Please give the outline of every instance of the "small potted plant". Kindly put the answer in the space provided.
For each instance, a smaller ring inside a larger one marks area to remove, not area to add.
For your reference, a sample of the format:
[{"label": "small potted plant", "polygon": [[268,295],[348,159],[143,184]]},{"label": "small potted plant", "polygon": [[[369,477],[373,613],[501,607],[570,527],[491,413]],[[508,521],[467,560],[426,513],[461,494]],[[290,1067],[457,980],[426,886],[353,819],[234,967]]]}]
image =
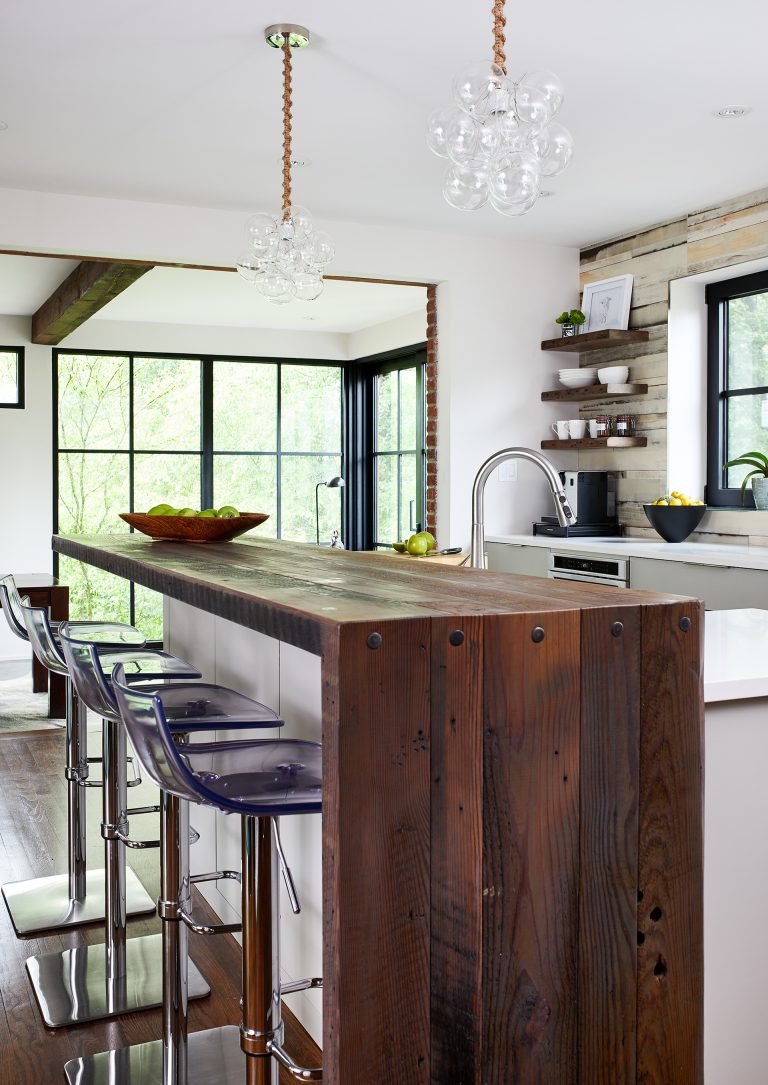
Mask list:
[{"label": "small potted plant", "polygon": [[578,309],[572,309],[569,311],[564,311],[557,317],[555,322],[561,326],[562,337],[574,336],[579,333],[581,326],[585,323],[586,318],[583,312]]},{"label": "small potted plant", "polygon": [[751,467],[743,479],[741,486],[742,503],[744,503],[746,487],[750,477],[755,505],[757,509],[768,510],[768,457],[762,453],[757,451],[745,452],[733,460],[727,461],[724,465],[725,469],[741,466]]}]

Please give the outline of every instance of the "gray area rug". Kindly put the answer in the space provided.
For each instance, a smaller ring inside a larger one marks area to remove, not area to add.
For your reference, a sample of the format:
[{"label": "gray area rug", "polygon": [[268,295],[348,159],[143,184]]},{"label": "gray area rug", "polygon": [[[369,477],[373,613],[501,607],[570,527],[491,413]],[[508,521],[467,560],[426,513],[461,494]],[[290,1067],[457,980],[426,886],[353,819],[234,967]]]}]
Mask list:
[{"label": "gray area rug", "polygon": [[25,661],[3,661],[0,665],[0,734],[57,729],[63,728],[64,720],[50,720],[47,715],[48,705],[48,697],[46,693],[32,694],[31,665]]}]

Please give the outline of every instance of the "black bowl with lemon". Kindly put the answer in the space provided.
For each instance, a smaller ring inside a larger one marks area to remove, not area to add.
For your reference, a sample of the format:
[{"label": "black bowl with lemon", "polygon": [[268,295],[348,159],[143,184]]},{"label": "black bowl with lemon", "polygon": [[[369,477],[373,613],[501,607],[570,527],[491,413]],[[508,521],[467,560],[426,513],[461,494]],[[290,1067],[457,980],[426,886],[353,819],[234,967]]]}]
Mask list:
[{"label": "black bowl with lemon", "polygon": [[691,500],[687,495],[674,492],[668,497],[666,496],[653,503],[643,505],[646,516],[651,525],[664,540],[671,543],[682,543],[698,526],[707,510],[704,502]]}]

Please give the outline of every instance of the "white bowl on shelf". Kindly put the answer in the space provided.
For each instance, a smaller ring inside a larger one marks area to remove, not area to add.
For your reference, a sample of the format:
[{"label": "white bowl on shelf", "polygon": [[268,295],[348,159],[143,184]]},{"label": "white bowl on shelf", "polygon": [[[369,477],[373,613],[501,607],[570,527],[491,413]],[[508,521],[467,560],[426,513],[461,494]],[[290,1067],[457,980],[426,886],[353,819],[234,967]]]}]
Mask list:
[{"label": "white bowl on shelf", "polygon": [[559,377],[559,382],[567,388],[572,389],[582,388],[596,383],[597,377],[596,371],[592,369],[586,369],[577,373]]},{"label": "white bowl on shelf", "polygon": [[606,384],[623,384],[627,383],[629,375],[629,367],[625,366],[612,366],[598,369],[598,373],[599,383]]}]

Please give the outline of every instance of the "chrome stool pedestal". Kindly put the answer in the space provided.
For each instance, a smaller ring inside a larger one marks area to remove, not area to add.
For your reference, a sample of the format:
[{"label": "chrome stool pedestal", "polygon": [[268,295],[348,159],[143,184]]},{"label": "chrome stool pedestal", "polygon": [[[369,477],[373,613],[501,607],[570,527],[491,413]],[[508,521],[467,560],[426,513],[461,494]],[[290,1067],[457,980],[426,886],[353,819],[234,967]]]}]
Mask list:
[{"label": "chrome stool pedestal", "polygon": [[[104,944],[73,947],[62,952],[35,955],[25,963],[45,1024],[52,1029],[120,1015],[162,1005],[162,940],[160,934],[127,939],[128,893],[129,881],[125,848],[159,847],[159,841],[137,841],[128,836],[128,814],[157,812],[158,806],[129,809],[127,801],[127,737],[102,667],[111,666],[119,659],[132,670],[134,679],[153,683],[179,677],[187,680],[182,688],[190,688],[189,678],[199,677],[199,672],[182,661],[162,653],[138,649],[109,655],[102,652],[107,635],[98,624],[81,625],[66,623],[59,634],[67,668],[82,703],[102,715],[103,806],[105,935]],[[210,990],[197,969],[191,968],[190,997],[204,997]],[[45,626],[46,616],[36,608],[25,607],[30,622]],[[156,909],[146,893],[152,913]]]},{"label": "chrome stool pedestal", "polygon": [[[86,863],[86,788],[101,786],[100,781],[89,781],[89,761],[87,755],[87,713],[78,698],[60,650],[49,626],[43,643],[27,627],[24,608],[11,576],[0,578],[0,602],[12,631],[21,639],[31,643],[38,660],[50,671],[66,676],[66,715],[65,719],[66,751],[65,776],[67,783],[68,871],[64,874],[27,879],[2,885],[2,891],[16,935],[23,936],[103,921],[105,917],[104,869],[88,870]],[[133,872],[129,870],[126,883],[126,910],[131,917],[154,912],[153,902]],[[107,647],[111,650],[144,644],[144,638],[132,627],[115,623],[108,626],[112,638]],[[85,627],[91,623],[72,623],[73,627]]]}]

